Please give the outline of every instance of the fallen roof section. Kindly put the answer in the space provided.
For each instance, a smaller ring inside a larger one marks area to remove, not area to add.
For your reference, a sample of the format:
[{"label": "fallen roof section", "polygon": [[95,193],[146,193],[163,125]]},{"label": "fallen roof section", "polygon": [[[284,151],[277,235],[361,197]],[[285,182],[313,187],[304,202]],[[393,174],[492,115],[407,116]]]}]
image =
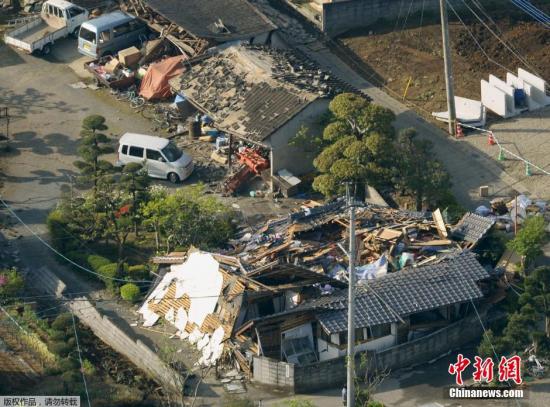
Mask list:
[{"label": "fallen roof section", "polygon": [[146,4],[162,16],[196,36],[201,38],[212,39],[218,42],[223,42],[249,38],[272,31],[277,28],[273,23],[251,4],[246,0],[218,0],[214,1],[194,0],[146,0]]},{"label": "fallen roof section", "polygon": [[478,215],[477,214],[468,212],[462,218],[454,228],[453,227],[452,233],[455,238],[466,241],[472,244],[472,246],[476,245],[480,240],[484,238],[490,229],[495,223],[495,217],[486,217]]}]

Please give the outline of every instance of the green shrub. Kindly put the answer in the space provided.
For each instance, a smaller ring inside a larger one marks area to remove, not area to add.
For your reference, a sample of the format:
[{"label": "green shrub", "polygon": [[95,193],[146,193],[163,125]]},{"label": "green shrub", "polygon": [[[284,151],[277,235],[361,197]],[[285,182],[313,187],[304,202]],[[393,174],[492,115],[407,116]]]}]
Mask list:
[{"label": "green shrub", "polygon": [[49,348],[53,353],[61,357],[66,357],[72,350],[72,348],[66,343],[62,341],[55,341],[50,343]]},{"label": "green shrub", "polygon": [[87,257],[87,262],[88,264],[94,271],[99,272],[102,267],[111,263],[111,261],[105,257],[98,255],[92,254]]},{"label": "green shrub", "polygon": [[68,384],[80,384],[80,375],[78,371],[74,370],[69,370],[71,371],[67,371],[63,372],[61,376],[64,382]]},{"label": "green shrub", "polygon": [[71,250],[73,251],[69,251],[66,253],[66,257],[75,262],[81,265],[86,266],[88,261],[88,254],[80,250]]},{"label": "green shrub", "polygon": [[85,374],[89,376],[93,376],[95,374],[96,370],[94,365],[88,359],[84,359],[82,363],[82,368]]},{"label": "green shrub", "polygon": [[57,316],[56,319],[52,322],[51,327],[55,330],[59,331],[66,332],[69,327],[72,327],[73,323],[72,317],[71,313],[66,312],[68,313],[63,313]]},{"label": "green shrub", "polygon": [[52,329],[49,335],[49,339],[53,341],[64,341],[68,339],[68,335],[63,331],[53,330]]},{"label": "green shrub", "polygon": [[128,277],[132,280],[139,280],[147,278],[149,274],[149,271],[146,265],[134,265],[128,267],[127,272]]},{"label": "green shrub", "polygon": [[120,292],[121,296],[124,300],[132,302],[136,302],[139,299],[140,295],[140,290],[138,286],[132,283],[127,283],[120,288]]},{"label": "green shrub", "polygon": [[0,270],[0,299],[13,297],[20,293],[24,286],[24,281],[22,277],[15,268],[5,270]]},{"label": "green shrub", "polygon": [[63,213],[60,209],[55,209],[49,213],[46,222],[53,245],[54,246],[62,251],[66,250],[70,245],[74,237],[71,235],[70,230],[68,225],[68,221]]},{"label": "green shrub", "polygon": [[115,278],[118,278],[118,263],[110,263],[102,266],[98,269],[98,273],[102,276],[101,277],[107,288],[114,289],[117,285]]},{"label": "green shrub", "polygon": [[63,371],[67,371],[72,370],[78,368],[79,364],[75,359],[69,358],[62,358],[58,363],[59,369]]}]

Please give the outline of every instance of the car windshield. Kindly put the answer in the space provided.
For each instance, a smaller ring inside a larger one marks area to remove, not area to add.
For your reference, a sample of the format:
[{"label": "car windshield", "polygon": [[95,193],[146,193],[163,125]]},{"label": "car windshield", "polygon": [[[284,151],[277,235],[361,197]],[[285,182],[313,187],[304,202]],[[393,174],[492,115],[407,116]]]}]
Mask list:
[{"label": "car windshield", "polygon": [[170,143],[166,146],[166,147],[161,150],[163,154],[168,161],[169,162],[173,162],[178,160],[182,155],[183,154],[181,150],[177,148],[174,144]]},{"label": "car windshield", "polygon": [[79,35],[80,37],[81,38],[87,41],[91,42],[95,44],[96,42],[96,33],[89,30],[85,28],[81,27]]}]

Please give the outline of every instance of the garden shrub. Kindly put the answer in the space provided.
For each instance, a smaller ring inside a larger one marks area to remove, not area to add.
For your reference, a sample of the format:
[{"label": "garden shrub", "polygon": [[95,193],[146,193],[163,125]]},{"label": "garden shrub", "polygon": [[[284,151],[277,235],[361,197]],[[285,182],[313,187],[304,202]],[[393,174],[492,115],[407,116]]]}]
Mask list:
[{"label": "garden shrub", "polygon": [[149,271],[146,265],[132,265],[134,266],[129,266],[127,271],[128,277],[132,280],[139,280],[144,279],[148,277]]},{"label": "garden shrub", "polygon": [[0,299],[4,298],[8,298],[16,296],[24,287],[24,281],[22,277],[15,268],[11,268],[13,269],[0,270]]},{"label": "garden shrub", "polygon": [[101,267],[102,267],[111,263],[111,261],[105,257],[98,255],[92,254],[87,257],[87,262],[92,269],[93,270],[97,272],[99,272]]},{"label": "garden shrub", "polygon": [[55,330],[59,331],[66,332],[69,327],[72,327],[73,322],[71,313],[63,313],[59,315],[58,315],[54,321],[52,322],[51,327]]},{"label": "garden shrub", "polygon": [[139,299],[140,295],[140,290],[138,286],[132,283],[127,283],[120,288],[120,292],[121,296],[124,300],[132,302],[136,302]]},{"label": "garden shrub", "polygon": [[52,352],[57,355],[61,357],[65,357],[72,351],[72,347],[70,346],[66,343],[62,341],[55,341],[50,343],[49,347],[51,351]]},{"label": "garden shrub", "polygon": [[46,222],[53,245],[55,247],[62,251],[66,250],[71,244],[73,237],[70,233],[68,225],[68,221],[63,213],[60,209],[55,209],[49,213]]}]

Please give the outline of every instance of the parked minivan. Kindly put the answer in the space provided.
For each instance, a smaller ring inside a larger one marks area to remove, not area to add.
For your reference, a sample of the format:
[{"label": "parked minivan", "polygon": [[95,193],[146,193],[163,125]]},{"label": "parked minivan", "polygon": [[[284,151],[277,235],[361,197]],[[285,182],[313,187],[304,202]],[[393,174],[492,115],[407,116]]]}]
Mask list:
[{"label": "parked minivan", "polygon": [[148,31],[147,25],[135,17],[120,11],[116,11],[83,23],[80,28],[78,43],[78,51],[83,54],[91,57],[98,58],[105,55],[114,55],[119,51],[136,44],[141,40],[146,40]]},{"label": "parked minivan", "polygon": [[118,158],[117,166],[123,166],[131,162],[144,163],[150,177],[167,179],[174,184],[185,179],[190,176],[194,168],[192,158],[168,140],[164,138],[134,133],[126,133],[119,139]]}]

